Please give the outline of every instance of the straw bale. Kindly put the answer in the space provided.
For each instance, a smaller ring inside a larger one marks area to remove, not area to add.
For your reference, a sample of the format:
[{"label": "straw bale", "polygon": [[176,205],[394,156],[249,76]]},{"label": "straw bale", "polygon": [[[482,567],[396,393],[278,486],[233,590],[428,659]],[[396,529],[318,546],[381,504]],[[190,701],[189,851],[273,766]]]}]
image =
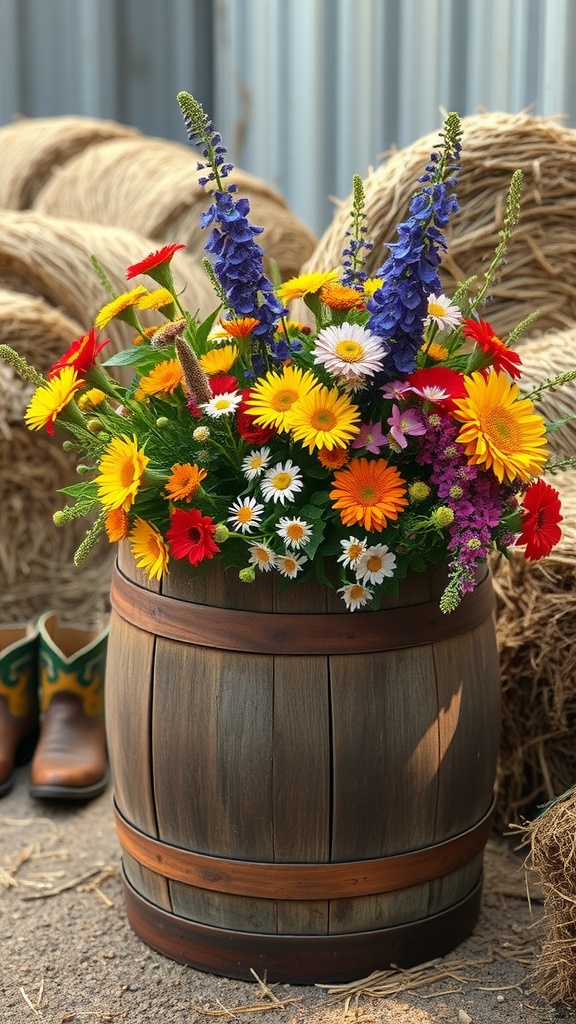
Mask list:
[{"label": "straw bale", "polygon": [[[201,212],[208,207],[210,200],[205,190],[198,186],[195,157],[189,146],[153,137],[138,137],[112,140],[87,149],[56,170],[36,197],[33,207],[41,213],[127,227],[145,234],[161,243],[183,242],[196,260],[202,259],[207,238],[199,223]],[[308,229],[289,209],[281,194],[269,184],[236,167],[227,180],[237,185],[239,195],[249,199],[251,206],[251,222],[265,229],[258,239],[267,256],[277,263],[281,276],[285,279],[298,273],[303,261],[312,254],[317,240]]]},{"label": "straw bale", "polygon": [[0,207],[15,209],[25,209],[30,207],[36,194],[55,167],[64,163],[87,146],[94,147],[103,140],[138,135],[137,129],[113,121],[80,116],[65,116],[30,118],[20,117],[8,124],[0,127],[0,162],[2,169],[0,180]]},{"label": "straw bale", "polygon": [[548,478],[560,493],[563,507],[562,539],[547,558],[535,562],[527,561],[521,551],[512,550],[509,561],[501,555],[491,556],[491,567],[497,601],[497,634],[502,676],[502,728],[497,790],[496,825],[504,829],[522,816],[529,816],[540,805],[564,792],[576,777],[576,646],[573,641],[576,631],[576,471],[571,469]]},{"label": "straw bale", "polygon": [[[571,326],[576,320],[576,193],[573,185],[576,172],[576,133],[549,118],[497,112],[463,117],[462,165],[457,188],[460,210],[446,230],[449,251],[442,261],[441,276],[444,289],[451,295],[457,283],[487,270],[499,239],[511,175],[517,167],[523,170],[525,183],[520,224],[516,228],[501,278],[492,288],[491,302],[480,310],[502,336],[535,309],[541,313],[536,327],[540,333]],[[434,131],[391,155],[365,178],[367,235],[375,244],[366,261],[366,270],[373,275],[388,256],[387,244],[396,240],[396,225],[406,217],[410,200],[431,151],[438,147],[439,133]],[[352,197],[338,204],[333,219],[301,272],[324,271],[339,265],[349,223]]]},{"label": "straw bale", "polygon": [[539,873],[544,905],[544,937],[533,980],[533,989],[545,1000],[552,1004],[576,1008],[576,787],[572,787],[539,816],[525,826],[525,837],[530,846],[528,862]]},{"label": "straw bale", "polygon": [[[140,260],[158,247],[155,241],[124,228],[72,221],[40,214],[34,211],[0,210],[0,287],[39,296],[79,323],[85,331],[90,328],[98,310],[108,301],[108,297],[90,262],[90,256],[95,256],[105,270],[118,293],[141,282],[148,287],[154,284],[149,277],[138,277],[128,284],[125,277],[126,266]],[[198,311],[203,318],[214,308],[217,300],[206,274],[184,251],[175,254],[172,266],[177,287],[184,292],[184,301],[191,312]],[[114,349],[129,344],[134,332],[124,324],[114,321],[106,328]],[[144,323],[163,322],[159,313],[142,314]]]},{"label": "straw bale", "polygon": [[76,520],[63,527],[55,527],[51,515],[67,501],[56,489],[77,482],[74,461],[70,454],[62,451],[60,437],[51,438],[45,432],[33,433],[20,423],[12,426],[10,439],[0,436],[0,506],[2,510],[2,531],[0,537],[0,622],[25,621],[52,607],[64,618],[85,622],[96,620],[107,607],[114,548],[104,539],[83,564],[76,568],[73,563],[74,552],[82,539],[87,525],[85,520]]}]

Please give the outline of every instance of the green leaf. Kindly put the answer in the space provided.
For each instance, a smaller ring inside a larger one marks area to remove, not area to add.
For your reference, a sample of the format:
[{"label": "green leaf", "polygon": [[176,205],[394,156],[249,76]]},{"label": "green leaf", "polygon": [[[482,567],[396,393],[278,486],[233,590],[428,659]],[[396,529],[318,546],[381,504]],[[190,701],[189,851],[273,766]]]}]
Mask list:
[{"label": "green leaf", "polygon": [[86,502],[93,504],[98,501],[98,489],[96,481],[83,481],[59,489],[59,492],[74,497],[83,504]]},{"label": "green leaf", "polygon": [[104,366],[124,366],[131,365],[143,368],[152,368],[166,358],[165,351],[161,352],[157,352],[148,345],[140,345],[125,349],[113,355],[102,364]]}]

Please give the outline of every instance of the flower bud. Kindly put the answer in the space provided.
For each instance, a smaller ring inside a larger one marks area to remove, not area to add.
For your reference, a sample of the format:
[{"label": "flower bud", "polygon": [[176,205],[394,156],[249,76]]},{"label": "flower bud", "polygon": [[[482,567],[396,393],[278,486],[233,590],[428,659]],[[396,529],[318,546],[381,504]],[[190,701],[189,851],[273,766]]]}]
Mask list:
[{"label": "flower bud", "polygon": [[239,580],[244,583],[252,583],[255,581],[256,575],[254,567],[248,566],[241,569],[238,574]]},{"label": "flower bud", "polygon": [[215,527],[214,536],[214,540],[219,544],[223,543],[227,540],[230,535],[230,532],[227,526],[223,523],[218,523]]},{"label": "flower bud", "polygon": [[431,490],[429,486],[423,481],[414,481],[409,487],[409,497],[411,501],[418,502],[426,500],[430,494]]},{"label": "flower bud", "polygon": [[198,442],[203,442],[207,441],[210,436],[210,431],[208,427],[204,426],[198,426],[193,432],[193,439]]},{"label": "flower bud", "polygon": [[88,431],[94,434],[97,434],[101,432],[105,429],[104,426],[100,420],[96,418],[92,418],[86,423],[86,427]]},{"label": "flower bud", "polygon": [[159,429],[164,430],[170,428],[170,420],[166,417],[162,416],[157,418],[156,425]]},{"label": "flower bud", "polygon": [[433,521],[438,527],[443,528],[448,526],[454,521],[454,513],[452,509],[447,506],[441,506],[433,511],[432,516]]}]

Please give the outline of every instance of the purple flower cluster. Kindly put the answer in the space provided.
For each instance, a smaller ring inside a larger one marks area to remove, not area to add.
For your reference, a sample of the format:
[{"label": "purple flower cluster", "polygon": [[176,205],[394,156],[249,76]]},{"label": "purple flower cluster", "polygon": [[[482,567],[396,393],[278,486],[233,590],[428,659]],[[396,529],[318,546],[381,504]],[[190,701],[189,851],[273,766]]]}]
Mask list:
[{"label": "purple flower cluster", "polygon": [[363,237],[365,228],[360,226],[359,237],[354,237],[351,231],[347,231],[346,236],[349,240],[342,252],[342,257],[341,261],[342,271],[341,281],[342,285],[361,291],[367,278],[367,274],[362,265],[362,250],[370,251],[374,244]]},{"label": "purple flower cluster", "polygon": [[461,594],[474,591],[476,570],[479,562],[487,558],[493,530],[500,523],[503,510],[503,498],[496,478],[490,474],[481,474],[476,467],[467,463],[462,447],[455,442],[459,428],[449,417],[440,413],[432,413],[427,416],[427,430],[419,445],[418,462],[431,466],[430,483],[435,487],[439,499],[453,511],[454,519],[448,528],[449,536],[448,550],[455,553],[450,564],[451,573],[458,576]]},{"label": "purple flower cluster", "polygon": [[451,214],[459,210],[456,196],[448,190],[456,181],[453,173],[444,180],[445,173],[455,171],[460,151],[459,136],[449,138],[447,133],[444,157],[433,152],[425,173],[419,180],[423,186],[412,198],[409,209],[410,217],[398,226],[399,241],[389,244],[391,255],[375,274],[383,279],[383,286],[376,291],[367,304],[371,316],[367,325],[372,332],[390,341],[390,371],[387,378],[411,372],[415,368],[416,354],[422,343],[423,323],[427,313],[428,295],[442,291],[438,271],[442,250],[447,248],[442,228],[448,223]]}]

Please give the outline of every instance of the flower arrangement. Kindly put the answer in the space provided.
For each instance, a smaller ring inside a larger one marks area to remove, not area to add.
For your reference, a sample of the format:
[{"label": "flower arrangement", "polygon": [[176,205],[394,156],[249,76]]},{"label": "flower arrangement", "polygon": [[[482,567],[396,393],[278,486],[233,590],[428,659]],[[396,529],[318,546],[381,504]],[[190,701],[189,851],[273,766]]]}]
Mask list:
[{"label": "flower arrangement", "polygon": [[[490,550],[524,545],[527,559],[545,557],[561,537],[559,494],[542,476],[573,463],[554,461],[547,449],[547,434],[553,428],[536,409],[543,392],[575,378],[576,370],[547,381],[527,395],[521,391],[521,358],[514,345],[536,316],[524,321],[503,341],[478,311],[504,262],[506,248],[519,215],[523,175],[513,174],[500,242],[483,281],[464,281],[450,300],[442,292],[438,269],[446,243],[443,230],[458,208],[456,190],[462,132],[458,115],[450,113],[387,257],[375,278],[366,278],[363,256],[372,243],[366,238],[363,181],[355,175],[349,230],[340,268],[276,283],[264,274],[258,228],[249,223],[249,200],[236,197],[224,146],[202,108],[188,93],[177,96],[192,143],[202,151],[199,182],[211,196],[200,223],[210,229],[204,263],[218,298],[218,308],[202,323],[185,308],[174,286],[170,263],[180,244],[167,245],[127,269],[127,280],[146,274],[153,284],[110,295],[87,335],[75,340],[44,378],[6,345],[0,354],[36,386],[24,416],[29,428],[67,431],[66,447],[79,453],[81,481],[62,490],[74,501],[55,514],[57,524],[91,513],[93,520],[75,558],[80,563],[104,531],[111,542],[129,540],[138,566],[155,579],[170,571],[171,560],[187,559],[193,572],[207,571],[216,558],[248,584],[260,573],[276,572],[280,587],[312,578],[337,588],[349,610],[378,608],[382,593],[395,594],[403,577],[438,562],[448,563],[448,582],[439,606],[448,613],[473,586]],[[116,317],[134,328],[134,345],[106,359],[105,326]],[[288,309],[293,299],[303,300],[310,323],[291,320]],[[141,310],[158,310],[159,324],[144,329],[138,316]],[[134,370],[133,382],[124,387],[113,376],[119,366]]]}]

